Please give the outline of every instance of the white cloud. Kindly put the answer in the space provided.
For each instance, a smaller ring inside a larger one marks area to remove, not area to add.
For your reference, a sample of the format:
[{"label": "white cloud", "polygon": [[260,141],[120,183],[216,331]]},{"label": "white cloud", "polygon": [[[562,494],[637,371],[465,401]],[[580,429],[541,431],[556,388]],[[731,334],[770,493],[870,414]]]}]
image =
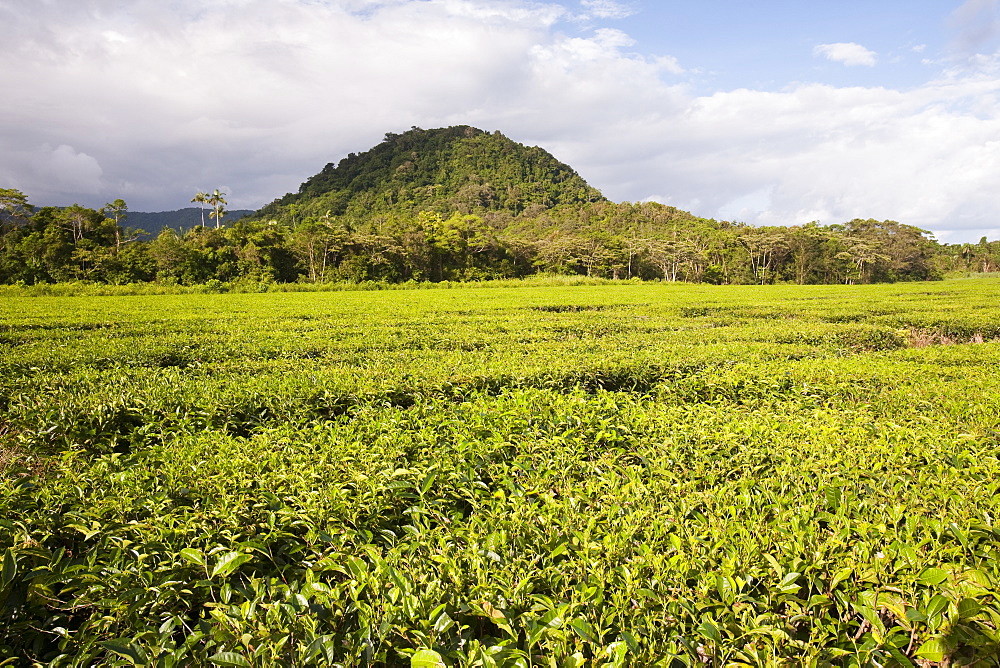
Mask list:
[{"label": "white cloud", "polygon": [[960,238],[997,228],[1000,190],[1000,69],[994,56],[984,53],[979,68],[952,71],[931,82],[903,90],[802,83],[777,92],[741,89],[694,96],[685,82],[686,70],[670,54],[641,56],[628,33],[607,27],[560,32],[574,17],[564,6],[514,0],[386,0],[374,3],[357,0],[177,0],[168,7],[153,0],[90,2],[0,5],[0,20],[16,38],[7,43],[0,88],[17,92],[16,104],[0,105],[0,187],[19,187],[37,204],[101,204],[122,195],[134,211],[186,207],[194,192],[229,184],[232,208],[254,208],[293,189],[327,163],[375,145],[387,131],[467,123],[547,148],[615,200],[657,199],[706,217],[737,218],[757,224],[835,223],[858,217],[890,218]]},{"label": "white cloud", "polygon": [[550,45],[533,47],[531,52],[539,62],[553,62],[561,69],[569,69],[580,63],[585,63],[599,61],[616,62],[620,59],[619,48],[630,46],[635,43],[628,35],[621,31],[613,29],[599,29],[592,38],[560,38]]},{"label": "white cloud", "polygon": [[[807,83],[782,92],[738,90],[685,100],[682,111],[670,111],[658,117],[620,118],[609,122],[603,137],[560,147],[560,155],[574,165],[589,165],[608,195],[618,199],[656,199],[707,217],[743,220],[754,224],[799,224],[814,220],[835,224],[855,217],[891,219],[940,232],[954,229],[953,240],[981,233],[976,231],[996,227],[994,210],[1000,210],[1000,195],[992,185],[1000,176],[1000,105],[983,101],[1000,90],[1000,80],[976,79],[943,79],[906,92],[877,88],[842,88]],[[628,152],[633,156],[628,172],[618,166]],[[622,147],[605,158],[608,145]]]},{"label": "white cloud", "polygon": [[775,185],[772,184],[738,197],[727,203],[718,209],[719,216],[730,221],[743,221],[757,217],[763,212],[771,209],[773,193]]},{"label": "white cloud", "polygon": [[814,47],[813,56],[821,56],[835,62],[839,62],[847,66],[864,66],[873,67],[877,62],[877,53],[855,43],[833,43],[829,44],[821,44]]},{"label": "white cloud", "polygon": [[587,12],[589,16],[599,19],[619,19],[626,18],[635,14],[635,10],[631,7],[615,0],[581,0],[581,4]]},{"label": "white cloud", "polygon": [[953,40],[953,48],[961,58],[968,58],[981,53],[1000,37],[1000,0],[967,0],[954,11],[950,17],[951,27],[954,33]]},{"label": "white cloud", "polygon": [[103,171],[98,162],[95,158],[82,152],[78,152],[71,146],[63,144],[53,149],[48,145],[43,146],[36,163],[36,167],[40,175],[49,180],[62,189],[76,191],[89,194],[100,192]]}]

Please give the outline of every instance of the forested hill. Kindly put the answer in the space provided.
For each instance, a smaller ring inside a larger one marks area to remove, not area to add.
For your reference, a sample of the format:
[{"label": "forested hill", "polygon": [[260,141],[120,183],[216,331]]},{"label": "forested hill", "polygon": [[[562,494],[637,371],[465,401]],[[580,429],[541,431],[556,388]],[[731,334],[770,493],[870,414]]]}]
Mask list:
[{"label": "forested hill", "polygon": [[351,153],[337,164],[327,164],[322,171],[304,182],[297,193],[290,193],[266,206],[258,214],[258,218],[291,223],[297,218],[311,216],[341,216],[355,227],[374,216],[390,214],[404,215],[427,211],[448,215],[452,213],[475,214],[502,212],[511,215],[563,205],[578,205],[605,200],[600,192],[590,186],[572,169],[541,148],[524,146],[497,132],[489,133],[467,125],[429,130],[414,128],[402,134],[387,133],[383,142],[362,154]]},{"label": "forested hill", "polygon": [[151,239],[135,228],[151,230],[143,214],[129,213],[125,201],[117,200],[96,211],[79,206],[33,209],[22,192],[0,186],[0,283],[40,283],[79,280],[116,283],[148,281],[200,284],[212,281],[260,286],[275,282],[347,282],[466,281],[523,277],[538,273],[580,274],[593,277],[717,283],[861,283],[934,279],[950,272],[1000,270],[1000,241],[955,245],[938,245],[926,231],[891,220],[858,219],[829,225],[791,220],[788,226],[753,227],[742,223],[705,219],[667,205],[608,201],[576,172],[541,148],[524,146],[498,133],[459,126],[386,135],[384,141],[367,151],[327,165],[299,188],[238,221],[236,214],[200,225],[202,211],[188,209],[188,225],[172,224]]}]

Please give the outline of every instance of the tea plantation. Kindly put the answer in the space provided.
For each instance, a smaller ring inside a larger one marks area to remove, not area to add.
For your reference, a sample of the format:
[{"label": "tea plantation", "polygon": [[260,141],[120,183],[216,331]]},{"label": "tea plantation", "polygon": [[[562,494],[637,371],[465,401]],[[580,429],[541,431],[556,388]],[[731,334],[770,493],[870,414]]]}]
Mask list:
[{"label": "tea plantation", "polygon": [[715,286],[652,284],[277,294],[74,297],[3,296],[0,306],[0,665],[289,666],[869,666],[998,665],[1000,613],[1000,280],[987,278],[876,286]]}]

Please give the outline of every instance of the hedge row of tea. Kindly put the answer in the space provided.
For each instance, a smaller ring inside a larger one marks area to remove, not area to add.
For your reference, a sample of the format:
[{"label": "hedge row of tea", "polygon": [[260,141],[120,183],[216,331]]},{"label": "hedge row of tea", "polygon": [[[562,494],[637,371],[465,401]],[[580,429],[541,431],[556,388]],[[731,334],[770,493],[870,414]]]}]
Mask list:
[{"label": "hedge row of tea", "polygon": [[297,666],[369,665],[548,666],[994,665],[1000,650],[1000,530],[993,521],[1000,509],[1000,311],[997,280],[960,280],[931,284],[843,287],[734,287],[647,285],[290,294],[7,298],[0,305],[0,665]]}]

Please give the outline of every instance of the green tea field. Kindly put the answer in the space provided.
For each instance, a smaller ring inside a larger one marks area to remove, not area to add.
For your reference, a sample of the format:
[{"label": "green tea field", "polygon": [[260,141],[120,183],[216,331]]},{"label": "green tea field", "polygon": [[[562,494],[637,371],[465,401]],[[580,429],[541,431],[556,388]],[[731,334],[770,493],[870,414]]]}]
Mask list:
[{"label": "green tea field", "polygon": [[1000,278],[866,286],[731,286],[643,284],[339,292],[78,297],[0,296],[0,665],[108,666],[917,666],[1000,665]]}]

